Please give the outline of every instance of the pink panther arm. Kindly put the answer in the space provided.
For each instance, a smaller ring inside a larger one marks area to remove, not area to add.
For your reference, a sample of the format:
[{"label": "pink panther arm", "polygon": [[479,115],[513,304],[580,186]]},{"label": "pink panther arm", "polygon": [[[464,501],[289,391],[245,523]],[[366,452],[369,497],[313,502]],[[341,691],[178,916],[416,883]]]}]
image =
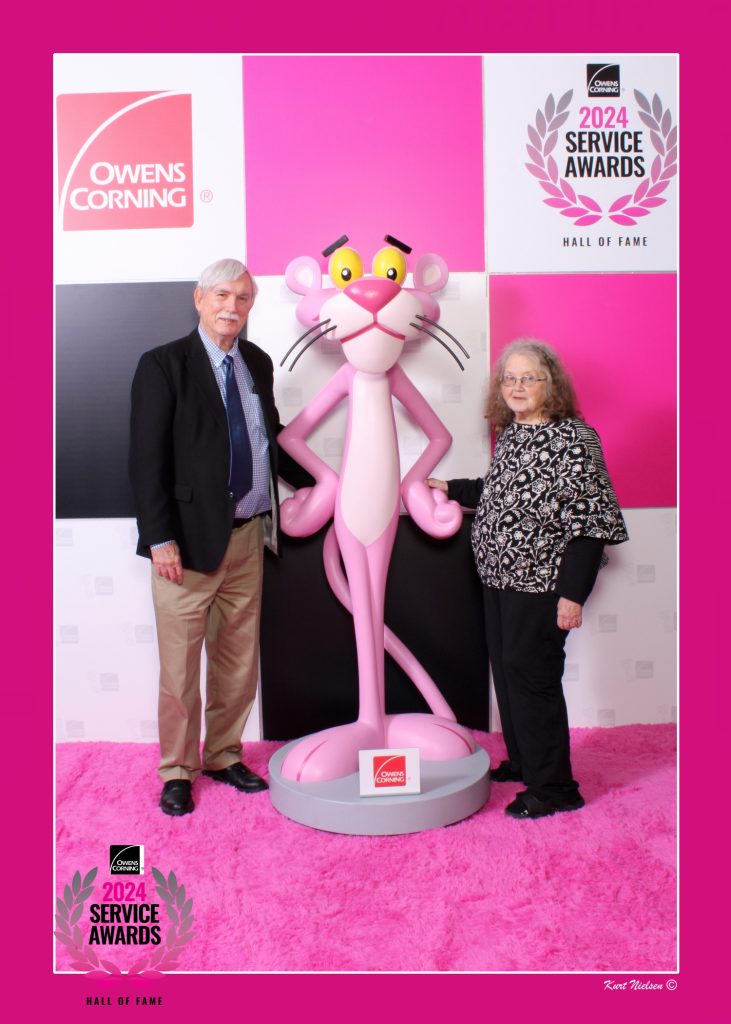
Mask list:
[{"label": "pink panther arm", "polygon": [[316,481],[315,487],[298,489],[293,497],[283,502],[281,508],[281,520],[283,531],[292,536],[307,536],[319,530],[333,516],[338,479],[337,474],[306,444],[306,439],[331,410],[348,395],[351,377],[350,368],[346,363],[325,386],[278,436],[279,443],[297,462],[309,471]]}]

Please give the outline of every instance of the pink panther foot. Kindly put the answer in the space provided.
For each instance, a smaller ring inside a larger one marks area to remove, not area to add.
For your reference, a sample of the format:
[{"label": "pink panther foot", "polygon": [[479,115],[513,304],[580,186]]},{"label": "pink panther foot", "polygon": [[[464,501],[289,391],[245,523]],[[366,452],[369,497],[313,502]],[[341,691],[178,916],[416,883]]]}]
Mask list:
[{"label": "pink panther foot", "polygon": [[386,716],[386,744],[387,748],[410,747],[419,747],[422,760],[433,761],[451,760],[471,755],[476,748],[474,740],[469,730],[455,722],[430,714],[415,713]]},{"label": "pink panther foot", "polygon": [[384,727],[357,721],[349,724],[328,729],[306,736],[289,751],[282,764],[281,777],[299,782],[321,782],[343,777],[359,770],[358,752],[363,749],[381,749],[384,745]]}]

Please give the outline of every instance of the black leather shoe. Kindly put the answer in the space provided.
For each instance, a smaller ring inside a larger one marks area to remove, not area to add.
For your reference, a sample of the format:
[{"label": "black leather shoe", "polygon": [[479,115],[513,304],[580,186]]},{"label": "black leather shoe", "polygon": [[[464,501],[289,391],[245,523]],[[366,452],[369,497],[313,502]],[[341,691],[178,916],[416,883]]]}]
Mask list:
[{"label": "black leather shoe", "polygon": [[190,780],[176,779],[165,782],[161,795],[160,806],[163,812],[169,815],[176,816],[184,815],[193,812],[195,806],[192,797],[192,788]]},{"label": "black leather shoe", "polygon": [[522,769],[513,767],[513,762],[506,760],[501,762],[497,768],[491,770],[490,774],[492,781],[501,783],[504,782],[522,781]]},{"label": "black leather shoe", "polygon": [[265,790],[268,786],[266,782],[242,763],[238,762],[222,770],[204,770],[202,774],[220,782],[234,786],[238,791],[250,793]]},{"label": "black leather shoe", "polygon": [[584,799],[578,792],[564,799],[556,798],[545,801],[538,798],[529,791],[525,791],[518,794],[516,798],[505,808],[505,813],[512,817],[520,819],[534,819],[555,814],[561,812],[577,810],[583,807],[585,803]]}]

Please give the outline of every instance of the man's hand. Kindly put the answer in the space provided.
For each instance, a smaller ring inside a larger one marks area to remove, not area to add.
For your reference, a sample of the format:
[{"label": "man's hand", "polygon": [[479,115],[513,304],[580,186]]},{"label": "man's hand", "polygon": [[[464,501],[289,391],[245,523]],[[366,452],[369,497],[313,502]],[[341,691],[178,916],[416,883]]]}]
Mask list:
[{"label": "man's hand", "polygon": [[567,631],[581,626],[582,622],[582,605],[565,598],[561,597],[558,602],[557,609],[557,623],[559,628]]},{"label": "man's hand", "polygon": [[183,581],[183,571],[180,553],[177,543],[171,542],[151,550],[152,561],[154,570],[158,576],[180,585]]}]

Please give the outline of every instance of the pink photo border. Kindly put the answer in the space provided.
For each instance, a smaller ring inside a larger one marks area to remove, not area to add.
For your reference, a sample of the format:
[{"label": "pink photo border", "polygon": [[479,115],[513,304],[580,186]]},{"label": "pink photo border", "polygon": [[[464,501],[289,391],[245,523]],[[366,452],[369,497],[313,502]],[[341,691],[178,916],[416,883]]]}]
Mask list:
[{"label": "pink photo border", "polygon": [[[681,23],[622,0],[610,10],[571,0],[558,9],[490,11],[477,0],[450,9],[424,3],[415,11],[395,7],[386,14],[352,11],[348,22],[312,8],[225,11],[219,19],[199,7],[157,19],[130,4],[114,22],[113,46],[134,51],[143,36],[147,50],[216,51],[229,40],[251,52],[339,52],[355,43],[362,53],[409,47],[409,52],[583,52],[600,40],[605,51],[677,52],[679,40],[684,145],[681,286],[681,628],[681,964],[676,991],[658,992],[654,1009],[669,1019],[712,1019],[723,1001],[722,949],[725,920],[712,921],[720,913],[723,879],[714,876],[714,861],[725,845],[712,829],[725,820],[723,778],[719,773],[722,730],[728,710],[728,684],[721,676],[721,592],[725,563],[723,495],[728,454],[714,452],[726,385],[721,361],[713,379],[695,380],[717,346],[709,321],[726,258],[720,226],[716,250],[708,227],[710,113],[725,94],[719,79],[723,64],[707,34],[696,35],[696,26],[713,26],[714,14],[695,3]],[[52,389],[51,94],[52,52],[105,51],[112,39],[103,10],[83,2],[70,9],[33,14],[15,7],[7,16],[5,159],[6,249],[11,267],[34,281],[9,301],[12,336],[8,338],[12,376],[7,379],[3,412],[6,444],[4,526],[10,565],[6,601],[12,611],[6,651],[10,746],[4,789],[7,851],[14,853],[6,877],[13,948],[5,955],[12,988],[6,1002],[61,1020],[82,1020],[88,980],[52,974],[51,908],[53,735],[52,678]],[[573,1021],[606,1010],[607,1019],[645,1020],[650,994],[604,993],[600,975],[391,976],[184,976],[166,979],[164,1008],[145,1011],[157,1020],[190,1020],[218,1004],[246,1015],[297,1012],[305,999],[312,1008],[319,997],[338,1017],[347,999],[353,1021],[405,1014],[436,1020],[441,1008],[489,1016],[520,1010],[521,1018],[553,1005],[556,1014]],[[6,270],[6,288],[21,280]],[[103,1013],[133,1013],[113,1006]]]}]

